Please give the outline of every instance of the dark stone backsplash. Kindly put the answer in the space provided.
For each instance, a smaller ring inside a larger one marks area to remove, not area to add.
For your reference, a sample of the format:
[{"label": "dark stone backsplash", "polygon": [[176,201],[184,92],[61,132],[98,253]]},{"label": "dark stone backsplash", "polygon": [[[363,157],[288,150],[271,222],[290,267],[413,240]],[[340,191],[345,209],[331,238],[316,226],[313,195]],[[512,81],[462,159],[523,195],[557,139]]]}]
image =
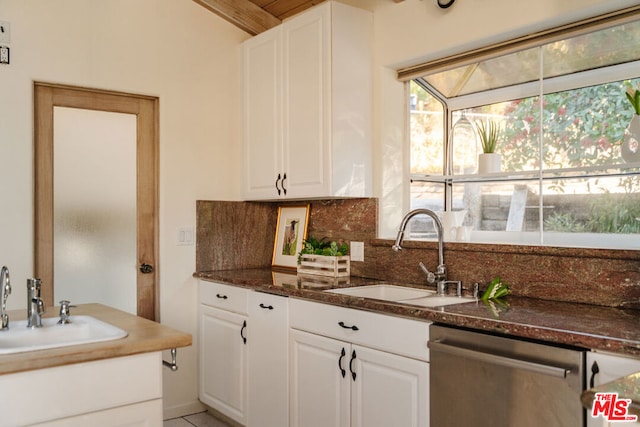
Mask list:
[{"label": "dark stone backsplash", "polygon": [[[622,306],[640,309],[640,251],[460,243],[445,243],[444,254],[450,280],[462,280],[464,287],[468,289],[477,281],[483,288],[494,276],[499,276],[510,285],[514,295],[550,300],[576,302],[608,306]],[[401,253],[391,251],[392,240],[376,239],[378,210],[377,199],[363,198],[358,199],[312,200],[307,234],[314,237],[342,241],[363,241],[365,245],[365,262],[351,262],[352,275],[404,283],[425,284],[425,276],[418,266],[420,260],[431,270],[437,265],[437,243],[405,240]],[[271,266],[278,206],[301,203],[204,201],[197,201],[197,236],[196,271],[228,270]]]}]

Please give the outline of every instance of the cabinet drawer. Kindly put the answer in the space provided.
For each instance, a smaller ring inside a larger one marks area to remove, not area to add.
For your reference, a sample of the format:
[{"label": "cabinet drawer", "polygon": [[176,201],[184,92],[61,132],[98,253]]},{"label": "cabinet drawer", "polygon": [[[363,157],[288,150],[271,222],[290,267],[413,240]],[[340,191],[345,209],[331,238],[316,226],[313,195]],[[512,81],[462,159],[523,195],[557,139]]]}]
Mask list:
[{"label": "cabinet drawer", "polygon": [[214,307],[246,315],[247,313],[247,297],[249,290],[229,285],[201,280],[199,282],[199,299],[200,303]]},{"label": "cabinet drawer", "polygon": [[400,355],[422,360],[428,361],[429,322],[425,322],[324,304],[292,298],[289,303],[290,313],[290,327],[302,330]]}]

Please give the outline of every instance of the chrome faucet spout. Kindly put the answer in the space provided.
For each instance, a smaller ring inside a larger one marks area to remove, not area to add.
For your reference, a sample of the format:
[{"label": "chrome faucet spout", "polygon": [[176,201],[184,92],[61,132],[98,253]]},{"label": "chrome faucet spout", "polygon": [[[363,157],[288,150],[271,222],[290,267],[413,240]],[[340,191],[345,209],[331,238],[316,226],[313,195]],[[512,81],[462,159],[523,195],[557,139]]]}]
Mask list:
[{"label": "chrome faucet spout", "polygon": [[41,298],[41,280],[36,278],[27,279],[27,328],[37,328],[42,327],[42,315],[45,311],[44,301]]},{"label": "chrome faucet spout", "polygon": [[436,213],[430,209],[423,208],[410,211],[404,217],[400,225],[396,239],[392,247],[393,251],[398,251],[402,250],[402,242],[404,238],[404,234],[409,221],[417,215],[428,215],[433,221],[437,236],[438,242],[438,265],[435,273],[430,272],[421,262],[420,264],[427,277],[428,282],[432,283],[437,281],[437,290],[438,294],[443,294],[446,289],[444,283],[447,279],[447,271],[444,263],[443,246],[443,225]]},{"label": "chrome faucet spout", "polygon": [[8,268],[4,265],[0,271],[0,284],[2,295],[1,297],[2,299],[0,307],[0,330],[7,330],[9,327],[9,318],[7,312],[6,305],[9,293],[10,295],[11,293],[10,276]]}]

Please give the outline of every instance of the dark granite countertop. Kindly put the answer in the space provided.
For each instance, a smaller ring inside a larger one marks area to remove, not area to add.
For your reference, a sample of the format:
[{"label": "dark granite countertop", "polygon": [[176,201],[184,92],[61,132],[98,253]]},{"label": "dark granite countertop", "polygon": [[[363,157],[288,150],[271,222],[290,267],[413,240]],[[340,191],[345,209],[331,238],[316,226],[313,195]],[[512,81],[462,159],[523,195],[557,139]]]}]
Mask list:
[{"label": "dark granite countertop", "polygon": [[[577,303],[559,302],[512,296],[505,297],[503,305],[479,301],[432,308],[349,296],[324,292],[326,289],[392,282],[357,277],[341,280],[307,276],[303,280],[294,273],[274,271],[268,268],[198,272],[193,277],[249,288],[256,290],[354,308],[487,331],[500,334],[635,356],[640,356],[640,310],[616,308]],[[419,285],[407,285],[421,288]]]},{"label": "dark granite countertop", "polygon": [[[511,296],[504,298],[503,304],[489,303],[478,301],[432,308],[377,300],[325,292],[328,289],[393,282],[355,277],[344,279],[329,279],[306,276],[302,278],[291,272],[281,272],[264,269],[254,269],[196,272],[194,277],[253,289],[259,291],[353,308],[486,331],[506,335],[542,341],[640,357],[640,311],[585,304],[553,301]],[[582,396],[583,406],[590,408],[596,392],[618,392],[619,397],[633,399],[628,412],[640,416],[640,372],[584,392]],[[418,285],[405,285],[423,288]]]}]

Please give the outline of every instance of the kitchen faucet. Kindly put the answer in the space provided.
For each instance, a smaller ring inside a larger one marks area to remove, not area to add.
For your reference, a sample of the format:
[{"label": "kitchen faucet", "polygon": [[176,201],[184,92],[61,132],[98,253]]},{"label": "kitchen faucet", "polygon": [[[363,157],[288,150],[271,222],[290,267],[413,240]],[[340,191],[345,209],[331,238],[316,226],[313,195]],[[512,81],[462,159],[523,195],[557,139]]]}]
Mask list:
[{"label": "kitchen faucet", "polygon": [[447,271],[443,255],[443,226],[436,213],[429,209],[423,208],[410,211],[405,216],[402,221],[394,244],[391,248],[395,251],[402,250],[401,244],[403,240],[406,227],[410,219],[417,215],[422,214],[426,215],[432,218],[435,228],[438,240],[438,265],[435,272],[430,272],[421,261],[420,266],[427,276],[427,282],[432,283],[437,282],[437,295],[445,295],[447,286]]},{"label": "kitchen faucet", "polygon": [[2,300],[0,308],[0,313],[1,323],[0,330],[7,330],[9,327],[9,318],[6,312],[6,304],[8,296],[11,292],[10,277],[8,268],[4,265],[0,271],[0,283],[2,295]]},{"label": "kitchen faucet", "polygon": [[42,315],[45,311],[44,302],[41,298],[41,280],[36,278],[27,279],[27,328],[38,328],[42,327]]}]

